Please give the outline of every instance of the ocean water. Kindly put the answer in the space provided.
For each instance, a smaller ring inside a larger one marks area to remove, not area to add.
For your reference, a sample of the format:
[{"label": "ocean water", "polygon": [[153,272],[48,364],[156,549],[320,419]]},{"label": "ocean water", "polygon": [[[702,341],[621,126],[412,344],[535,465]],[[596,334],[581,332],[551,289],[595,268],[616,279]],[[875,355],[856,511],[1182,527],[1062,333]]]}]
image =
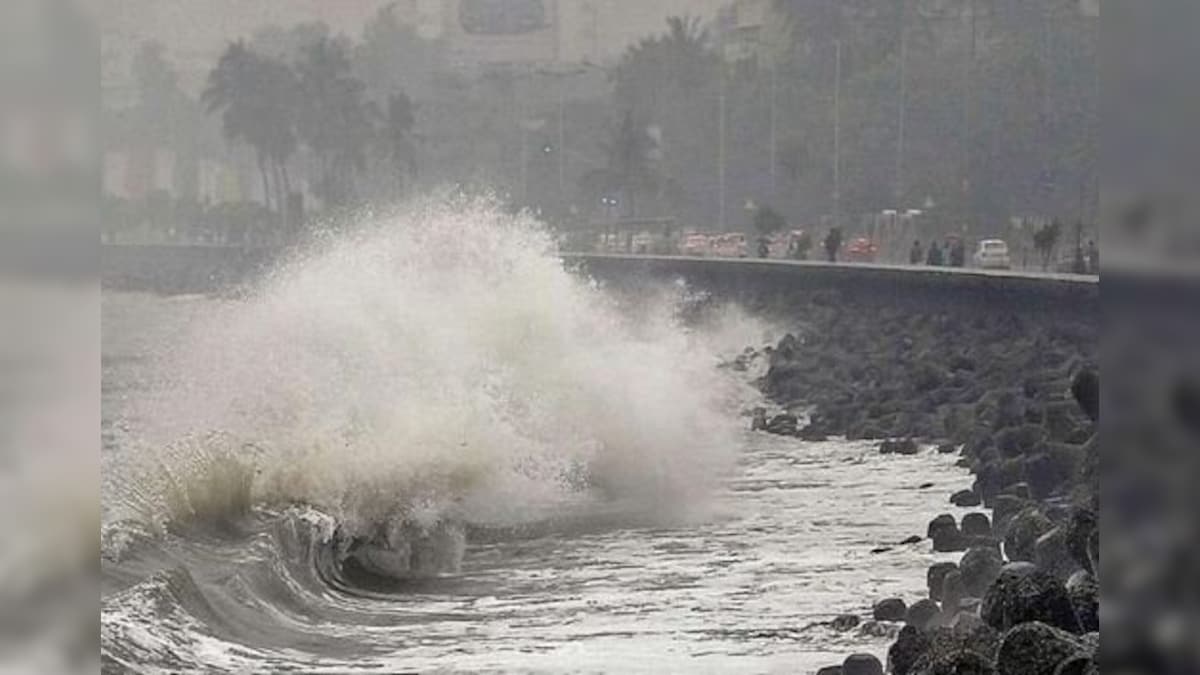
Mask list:
[{"label": "ocean water", "polygon": [[946,455],[880,456],[871,443],[809,443],[747,431],[760,361],[745,371],[727,367],[732,356],[775,339],[784,327],[710,301],[680,283],[624,298],[563,268],[546,233],[530,218],[506,214],[486,200],[439,200],[370,216],[298,254],[261,283],[226,297],[103,294],[101,656],[111,672],[810,672],[859,650],[884,655],[887,631],[836,632],[820,623],[846,611],[867,617],[871,602],[887,596],[922,597],[927,565],[941,558],[927,544],[892,545],[923,528],[971,478]]}]

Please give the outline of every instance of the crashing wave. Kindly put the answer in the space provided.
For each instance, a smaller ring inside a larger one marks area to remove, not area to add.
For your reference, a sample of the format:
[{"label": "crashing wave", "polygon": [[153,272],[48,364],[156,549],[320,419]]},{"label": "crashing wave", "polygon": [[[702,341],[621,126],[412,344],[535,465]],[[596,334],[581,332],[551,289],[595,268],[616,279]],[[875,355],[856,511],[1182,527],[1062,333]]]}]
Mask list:
[{"label": "crashing wave", "polygon": [[382,578],[455,571],[468,527],[504,528],[547,521],[567,502],[617,500],[647,514],[676,516],[702,500],[731,459],[735,429],[728,401],[742,394],[742,385],[714,369],[715,339],[740,349],[747,341],[746,330],[693,331],[686,328],[677,313],[686,289],[674,288],[634,308],[622,306],[602,288],[565,270],[548,233],[527,215],[506,213],[492,199],[431,198],[321,241],[285,263],[244,299],[205,300],[187,336],[152,356],[156,387],[131,402],[130,424],[125,424],[105,497],[106,515],[149,522],[158,532],[199,524],[229,528],[255,509],[306,505],[335,520],[327,548],[341,570],[352,568]]}]

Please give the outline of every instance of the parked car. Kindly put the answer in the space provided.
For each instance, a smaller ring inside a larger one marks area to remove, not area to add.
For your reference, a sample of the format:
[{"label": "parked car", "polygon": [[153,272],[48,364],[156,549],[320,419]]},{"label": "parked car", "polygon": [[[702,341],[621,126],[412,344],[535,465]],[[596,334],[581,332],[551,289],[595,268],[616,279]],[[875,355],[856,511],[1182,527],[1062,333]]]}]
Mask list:
[{"label": "parked car", "polygon": [[976,267],[988,269],[1011,269],[1011,262],[1009,248],[1005,241],[997,239],[986,239],[980,241],[973,259]]},{"label": "parked car", "polygon": [[803,231],[798,230],[778,232],[770,237],[769,246],[769,257],[777,259],[785,259],[793,256],[793,251],[798,241],[803,235]]},{"label": "parked car", "polygon": [[875,261],[878,254],[878,248],[871,240],[865,237],[859,237],[854,239],[848,244],[844,250],[844,259],[849,262],[871,263]]},{"label": "parked car", "polygon": [[737,258],[747,257],[748,253],[746,238],[743,233],[727,233],[715,236],[712,245],[712,254],[718,257]]},{"label": "parked car", "polygon": [[679,247],[680,254],[686,256],[704,257],[711,253],[711,245],[709,236],[701,233],[692,233],[684,236],[681,241]]},{"label": "parked car", "polygon": [[631,252],[637,254],[645,254],[652,253],[655,242],[654,236],[649,233],[643,232],[632,235],[630,242]]}]

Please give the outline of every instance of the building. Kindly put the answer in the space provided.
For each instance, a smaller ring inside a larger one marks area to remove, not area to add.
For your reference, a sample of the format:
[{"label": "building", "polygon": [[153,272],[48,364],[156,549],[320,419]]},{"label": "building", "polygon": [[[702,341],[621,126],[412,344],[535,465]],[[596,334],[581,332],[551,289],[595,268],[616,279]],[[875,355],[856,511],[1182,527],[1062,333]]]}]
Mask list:
[{"label": "building", "polygon": [[720,13],[717,24],[720,43],[723,55],[728,62],[754,60],[761,56],[768,43],[770,26],[774,17],[773,0],[735,0]]}]

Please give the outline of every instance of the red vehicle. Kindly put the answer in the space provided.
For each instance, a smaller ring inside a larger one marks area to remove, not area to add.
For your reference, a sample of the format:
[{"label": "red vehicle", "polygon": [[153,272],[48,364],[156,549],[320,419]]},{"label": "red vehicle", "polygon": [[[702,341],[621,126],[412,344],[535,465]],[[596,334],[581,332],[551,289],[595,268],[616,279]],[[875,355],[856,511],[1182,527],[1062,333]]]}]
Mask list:
[{"label": "red vehicle", "polygon": [[849,262],[871,263],[876,261],[878,253],[878,247],[866,237],[859,237],[852,240],[846,247],[844,251],[844,259]]}]

